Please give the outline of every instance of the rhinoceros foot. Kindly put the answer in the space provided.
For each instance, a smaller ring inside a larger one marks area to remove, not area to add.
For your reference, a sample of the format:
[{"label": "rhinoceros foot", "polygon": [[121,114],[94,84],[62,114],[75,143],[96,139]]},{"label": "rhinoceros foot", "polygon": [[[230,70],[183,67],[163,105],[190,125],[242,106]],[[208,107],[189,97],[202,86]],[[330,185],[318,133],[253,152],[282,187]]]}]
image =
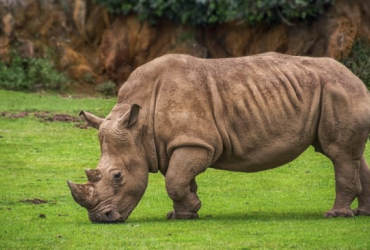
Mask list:
[{"label": "rhinoceros foot", "polygon": [[349,209],[332,209],[323,214],[325,218],[343,217],[354,217],[355,215],[353,211]]},{"label": "rhinoceros foot", "polygon": [[167,214],[167,219],[198,219],[199,217],[198,213],[184,212],[178,212],[172,211]]},{"label": "rhinoceros foot", "polygon": [[354,208],[353,213],[357,216],[370,216],[370,209],[365,207],[359,207],[355,209]]}]

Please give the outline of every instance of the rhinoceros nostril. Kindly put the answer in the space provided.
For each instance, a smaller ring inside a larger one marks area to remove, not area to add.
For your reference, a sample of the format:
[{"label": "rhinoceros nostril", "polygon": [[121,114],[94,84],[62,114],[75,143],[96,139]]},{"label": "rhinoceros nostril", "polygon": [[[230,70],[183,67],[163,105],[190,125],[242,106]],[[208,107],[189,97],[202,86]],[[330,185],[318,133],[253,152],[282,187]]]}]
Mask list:
[{"label": "rhinoceros nostril", "polygon": [[106,211],[108,212],[104,212],[104,221],[107,222],[114,222],[115,220],[113,211]]},{"label": "rhinoceros nostril", "polygon": [[104,215],[107,221],[113,221],[114,220],[112,211],[108,211],[104,213]]}]

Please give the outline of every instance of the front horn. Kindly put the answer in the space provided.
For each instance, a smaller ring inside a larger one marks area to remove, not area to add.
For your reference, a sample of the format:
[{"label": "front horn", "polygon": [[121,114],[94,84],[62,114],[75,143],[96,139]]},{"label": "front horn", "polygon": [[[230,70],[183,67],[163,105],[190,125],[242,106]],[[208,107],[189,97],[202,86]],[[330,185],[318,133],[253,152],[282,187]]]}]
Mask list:
[{"label": "front horn", "polygon": [[69,180],[68,179],[67,183],[71,191],[72,196],[73,198],[79,205],[88,209],[94,206],[93,205],[91,201],[92,196],[90,195],[89,194],[89,189],[94,187],[87,184],[77,184]]}]

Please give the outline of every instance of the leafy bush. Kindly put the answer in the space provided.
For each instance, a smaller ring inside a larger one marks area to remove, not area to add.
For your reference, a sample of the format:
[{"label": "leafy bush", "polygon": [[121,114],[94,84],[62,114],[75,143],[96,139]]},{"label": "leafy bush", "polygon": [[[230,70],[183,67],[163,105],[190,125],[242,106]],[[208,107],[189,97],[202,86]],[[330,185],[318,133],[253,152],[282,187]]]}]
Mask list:
[{"label": "leafy bush", "polygon": [[6,64],[0,60],[0,88],[4,89],[13,90],[29,91],[39,89],[46,89],[59,90],[63,88],[66,84],[68,80],[66,76],[60,73],[55,69],[50,60],[42,58],[21,58],[17,53],[12,53],[10,64]]},{"label": "leafy bush", "polygon": [[116,87],[115,83],[111,82],[112,81],[108,81],[106,82],[101,84],[96,87],[96,91],[97,91],[104,95],[105,96],[114,96],[116,93]]},{"label": "leafy bush", "polygon": [[107,7],[110,12],[118,14],[122,14],[137,13],[142,20],[147,20],[152,23],[156,23],[158,19],[163,18],[180,23],[196,25],[222,23],[236,20],[250,24],[254,24],[262,22],[266,22],[270,23],[283,21],[287,22],[294,19],[300,19],[302,20],[314,17],[322,13],[327,5],[333,4],[335,0],[123,0],[93,0],[97,3]]},{"label": "leafy bush", "polygon": [[365,83],[368,89],[369,88],[370,90],[370,42],[368,42],[363,40],[359,40],[355,42],[355,43],[349,56],[343,60],[342,61],[343,64],[347,67]]}]

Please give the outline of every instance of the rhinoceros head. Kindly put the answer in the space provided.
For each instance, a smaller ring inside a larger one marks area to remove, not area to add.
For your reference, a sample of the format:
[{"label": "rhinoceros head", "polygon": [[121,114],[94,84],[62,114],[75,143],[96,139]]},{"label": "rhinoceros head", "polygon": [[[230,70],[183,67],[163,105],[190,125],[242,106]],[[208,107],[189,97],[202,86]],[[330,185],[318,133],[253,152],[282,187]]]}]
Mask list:
[{"label": "rhinoceros head", "polygon": [[76,184],[70,181],[67,182],[73,197],[76,202],[88,210],[89,218],[92,222],[104,222],[108,223],[117,222],[124,222],[139,202],[145,191],[148,180],[148,165],[143,148],[139,129],[135,128],[138,118],[140,107],[137,105],[129,105],[125,104],[124,107],[120,107],[118,112],[113,112],[105,119],[97,117],[87,112],[81,111],[80,116],[91,126],[99,129],[99,136],[101,151],[101,157],[99,163],[98,168],[93,170],[89,169],[85,170],[89,182],[85,184]]}]

